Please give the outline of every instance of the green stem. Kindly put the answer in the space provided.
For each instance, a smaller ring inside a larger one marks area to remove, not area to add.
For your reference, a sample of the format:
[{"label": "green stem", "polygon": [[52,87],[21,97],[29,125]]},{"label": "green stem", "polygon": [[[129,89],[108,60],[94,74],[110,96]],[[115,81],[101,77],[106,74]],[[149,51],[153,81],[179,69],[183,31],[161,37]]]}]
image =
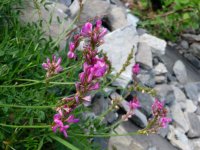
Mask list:
[{"label": "green stem", "polygon": [[120,136],[129,136],[141,134],[138,132],[132,132],[121,134],[89,134],[91,135],[76,133],[68,131],[68,133],[72,133],[70,134],[83,137],[105,137]]},{"label": "green stem", "polygon": [[52,126],[50,125],[12,125],[4,124],[0,123],[0,127],[1,126],[12,128],[49,128]]},{"label": "green stem", "polygon": [[[15,85],[0,85],[0,88],[13,87],[23,87],[30,86],[42,83],[45,84],[47,83],[45,81],[41,81],[28,79],[26,80],[29,80],[34,83],[23,84]],[[49,84],[58,85],[73,85],[76,83],[74,82],[48,82]]]},{"label": "green stem", "polygon": [[112,130],[122,122],[124,121],[121,119],[119,120],[115,123],[112,125],[108,127],[107,128]]},{"label": "green stem", "polygon": [[112,105],[111,107],[102,113],[98,118],[100,121],[101,122],[102,122],[104,118],[107,114],[113,110],[113,109]]},{"label": "green stem", "polygon": [[25,108],[37,109],[41,109],[54,108],[56,107],[56,105],[46,106],[26,106],[20,105],[6,104],[0,104],[0,107],[8,107],[19,108],[23,108],[27,109]]}]

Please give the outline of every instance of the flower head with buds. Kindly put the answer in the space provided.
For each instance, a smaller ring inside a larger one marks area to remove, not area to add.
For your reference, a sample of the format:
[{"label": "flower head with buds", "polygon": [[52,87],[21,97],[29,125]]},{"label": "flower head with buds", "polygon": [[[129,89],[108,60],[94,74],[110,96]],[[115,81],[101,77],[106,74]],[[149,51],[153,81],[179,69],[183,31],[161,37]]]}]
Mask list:
[{"label": "flower head with buds", "polygon": [[140,71],[140,67],[139,64],[135,64],[132,69],[133,74],[137,75],[137,73],[138,75]]},{"label": "flower head with buds", "polygon": [[172,120],[171,118],[167,118],[167,111],[165,107],[164,109],[164,103],[159,101],[160,100],[156,99],[152,106],[152,112],[154,117],[157,118],[157,123],[159,127],[164,128],[166,127],[168,123],[172,121]]},{"label": "flower head with buds", "polygon": [[57,60],[55,55],[52,56],[52,57],[52,63],[49,58],[47,58],[47,62],[42,64],[42,66],[46,71],[47,69],[46,77],[50,77],[61,72],[63,69],[61,65],[60,65],[62,60],[60,56]]},{"label": "flower head with buds", "polygon": [[134,97],[132,101],[129,102],[129,106],[130,110],[134,110],[140,107],[140,104],[138,99],[136,98],[138,97]]},{"label": "flower head with buds", "polygon": [[53,132],[56,132],[58,128],[61,134],[62,132],[63,134],[66,138],[68,137],[66,129],[67,130],[70,126],[70,124],[75,123],[76,123],[80,120],[75,118],[74,119],[74,115],[70,115],[65,121],[64,118],[66,116],[63,116],[59,114],[55,114],[54,117],[54,125],[52,127]]},{"label": "flower head with buds", "polygon": [[[83,53],[83,57],[84,61],[83,66],[83,70],[79,75],[79,80],[75,85],[76,89],[76,93],[71,97],[64,98],[62,99],[64,104],[63,104],[56,109],[57,113],[54,117],[54,121],[52,129],[55,133],[56,132],[58,128],[60,132],[64,134],[65,137],[67,137],[67,131],[66,131],[70,126],[72,123],[76,123],[80,120],[79,119],[75,119],[73,115],[69,115],[78,105],[78,104],[82,103],[86,105],[91,102],[91,96],[87,94],[91,91],[96,90],[100,88],[100,81],[99,83],[100,78],[104,76],[106,73],[108,69],[108,65],[107,63],[108,61],[105,56],[101,57],[99,56],[99,52],[97,51],[97,47],[102,43],[102,39],[104,35],[105,35],[107,31],[105,28],[101,27],[103,25],[102,24],[101,20],[97,20],[96,25],[97,26],[93,26],[90,22],[85,23],[81,29],[80,34],[75,35],[74,37],[74,41],[70,42],[69,47],[68,57],[71,58],[76,58],[75,50],[78,46],[80,42],[80,40],[85,40],[85,45],[82,47],[84,48]],[[48,69],[48,76],[50,76],[58,72],[61,59],[56,62],[56,59],[53,55],[53,60],[51,64],[49,59],[46,61],[48,62],[43,65],[43,67]]]}]

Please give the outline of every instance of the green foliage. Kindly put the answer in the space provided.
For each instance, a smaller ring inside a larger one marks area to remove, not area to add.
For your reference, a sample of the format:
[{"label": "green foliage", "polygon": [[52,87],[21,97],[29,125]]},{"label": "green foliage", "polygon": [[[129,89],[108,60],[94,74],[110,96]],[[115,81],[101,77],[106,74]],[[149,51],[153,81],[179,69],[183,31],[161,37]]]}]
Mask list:
[{"label": "green foliage", "polygon": [[[12,6],[21,5],[21,0],[0,0],[0,20],[1,24],[0,29],[0,98],[0,104],[7,104],[7,107],[0,107],[0,116],[1,124],[17,125],[21,125],[22,127],[17,128],[13,128],[2,126],[0,126],[0,142],[1,144],[0,149],[28,149],[32,150],[37,149],[41,149],[46,144],[52,145],[53,141],[49,135],[52,131],[48,128],[42,128],[38,129],[30,128],[24,128],[22,126],[38,125],[51,125],[54,112],[55,111],[51,108],[56,105],[59,99],[65,95],[71,94],[74,89],[74,85],[72,85],[76,79],[80,70],[80,62],[69,62],[66,58],[66,53],[67,49],[62,50],[62,52],[59,52],[59,46],[53,46],[55,44],[51,38],[45,38],[42,30],[40,24],[21,24],[18,18],[19,11]],[[65,69],[65,71],[54,78],[50,80],[48,88],[45,81],[45,72],[41,66],[42,62],[46,60],[46,57],[51,57],[52,53],[64,57],[62,65]],[[41,107],[39,106],[50,106],[49,108]],[[56,78],[57,85],[53,82]],[[23,106],[32,106],[25,108]],[[11,106],[17,106],[15,107],[9,107]]]},{"label": "green foliage", "polygon": [[[160,10],[156,12],[152,12],[151,9],[146,10],[142,10],[138,8],[133,9],[134,14],[139,16],[142,20],[140,24],[140,26],[149,30],[154,34],[164,38],[166,39],[175,40],[178,35],[182,32],[187,29],[199,29],[200,27],[200,23],[199,25],[200,19],[200,4],[199,0],[168,0],[166,1],[161,1],[163,2],[162,6],[162,10]],[[145,7],[147,2],[147,0],[142,0],[142,6]]]}]

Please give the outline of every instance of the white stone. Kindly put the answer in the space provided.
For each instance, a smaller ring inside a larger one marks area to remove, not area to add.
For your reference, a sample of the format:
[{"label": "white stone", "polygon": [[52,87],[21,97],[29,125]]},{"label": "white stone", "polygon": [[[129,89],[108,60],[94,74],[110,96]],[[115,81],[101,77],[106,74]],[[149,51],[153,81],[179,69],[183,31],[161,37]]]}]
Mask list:
[{"label": "white stone", "polygon": [[152,55],[151,48],[145,43],[139,42],[138,47],[138,49],[136,55],[136,62],[140,64],[142,68],[148,69],[152,69],[153,65],[152,60]]},{"label": "white stone", "polygon": [[[71,4],[69,8],[70,10],[71,16],[74,17],[76,16],[80,8],[79,5],[79,0],[74,0],[72,4]],[[82,0],[84,1],[86,0]]]},{"label": "white stone", "polygon": [[158,38],[149,34],[148,34],[144,33],[146,34],[141,35],[139,40],[140,42],[144,42],[148,44],[152,49],[152,52],[158,55],[163,55],[165,54],[166,42],[167,41]]},{"label": "white stone", "polygon": [[133,25],[133,26],[137,27],[138,21],[139,23],[139,18],[129,13],[127,15],[127,19],[128,23]]},{"label": "white stone", "polygon": [[176,101],[179,102],[184,102],[185,104],[186,100],[186,97],[183,91],[179,88],[175,86],[172,86],[175,96]]},{"label": "white stone", "polygon": [[185,134],[179,130],[170,125],[169,127],[170,131],[167,137],[170,141],[172,145],[174,145],[176,147],[181,149],[182,150],[193,150],[192,145]]},{"label": "white stone", "polygon": [[111,7],[110,10],[108,17],[111,25],[112,30],[116,30],[117,29],[128,25],[128,22],[126,17],[126,13],[123,7],[119,7],[114,5],[114,6]]},{"label": "white stone", "polygon": [[[138,38],[138,36],[135,27],[132,25],[128,25],[128,26],[118,29],[106,35],[104,39],[104,44],[99,47],[99,50],[102,50],[107,53],[107,55],[112,64],[113,69],[113,73],[115,74],[120,71],[127,59],[129,54],[130,54],[132,48],[134,47],[134,54],[137,48]],[[127,66],[125,71],[121,74],[120,79],[120,83],[122,87],[125,87],[132,78],[132,66],[133,66],[135,62],[133,58],[130,62],[130,65]]]},{"label": "white stone", "polygon": [[173,68],[173,70],[175,74],[178,81],[183,84],[187,83],[187,72],[186,68],[184,64],[181,60],[177,60],[174,65]]},{"label": "white stone", "polygon": [[196,138],[198,139],[192,139],[188,140],[192,143],[193,147],[193,150],[200,150],[200,138]]},{"label": "white stone", "polygon": [[166,74],[168,72],[166,67],[163,63],[159,63],[159,64],[155,66],[154,71],[155,69],[155,74],[158,75]]},{"label": "white stone", "polygon": [[188,137],[191,138],[197,138],[198,137],[199,139],[200,135],[200,128],[199,124],[200,126],[200,121],[198,117],[195,113],[186,113],[186,115],[189,121],[189,124],[190,128],[187,134]]},{"label": "white stone", "polygon": [[181,106],[177,103],[173,103],[175,104],[171,106],[171,109],[170,107],[172,117],[178,127],[179,127],[186,133],[189,129],[189,123],[188,119],[184,118],[186,117],[183,112],[182,113]]},{"label": "white stone", "polygon": [[187,98],[185,105],[185,112],[192,113],[196,111],[197,110],[197,106],[195,105],[194,104],[192,100],[188,99]]},{"label": "white stone", "polygon": [[[28,23],[38,22],[39,20],[43,20],[43,24],[42,29],[45,33],[46,38],[47,37],[51,36],[54,41],[58,41],[60,44],[62,50],[65,47],[66,43],[66,35],[64,34],[69,28],[72,21],[66,14],[65,12],[67,8],[64,4],[57,3],[53,3],[49,5],[45,6],[49,9],[47,10],[45,9],[43,5],[39,5],[39,8],[36,8],[36,7],[32,1],[27,1],[23,4],[25,5],[25,9],[22,10],[22,13],[20,13],[20,18],[23,22]],[[40,13],[38,13],[38,9],[40,9]],[[58,17],[60,21],[59,23],[58,21]],[[72,25],[72,29],[74,26],[75,25]]]}]

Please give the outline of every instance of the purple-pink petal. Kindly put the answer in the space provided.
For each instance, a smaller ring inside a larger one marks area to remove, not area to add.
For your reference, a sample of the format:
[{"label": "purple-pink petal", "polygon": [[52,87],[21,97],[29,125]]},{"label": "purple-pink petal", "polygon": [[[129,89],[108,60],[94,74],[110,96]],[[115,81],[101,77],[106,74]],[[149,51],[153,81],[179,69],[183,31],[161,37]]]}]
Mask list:
[{"label": "purple-pink petal", "polygon": [[96,82],[96,83],[91,85],[88,90],[91,91],[92,90],[96,90],[100,88],[100,86],[98,82]]},{"label": "purple-pink petal", "polygon": [[76,56],[74,52],[69,51],[67,55],[68,55],[68,58],[73,59],[71,58],[75,58],[75,56]]}]

